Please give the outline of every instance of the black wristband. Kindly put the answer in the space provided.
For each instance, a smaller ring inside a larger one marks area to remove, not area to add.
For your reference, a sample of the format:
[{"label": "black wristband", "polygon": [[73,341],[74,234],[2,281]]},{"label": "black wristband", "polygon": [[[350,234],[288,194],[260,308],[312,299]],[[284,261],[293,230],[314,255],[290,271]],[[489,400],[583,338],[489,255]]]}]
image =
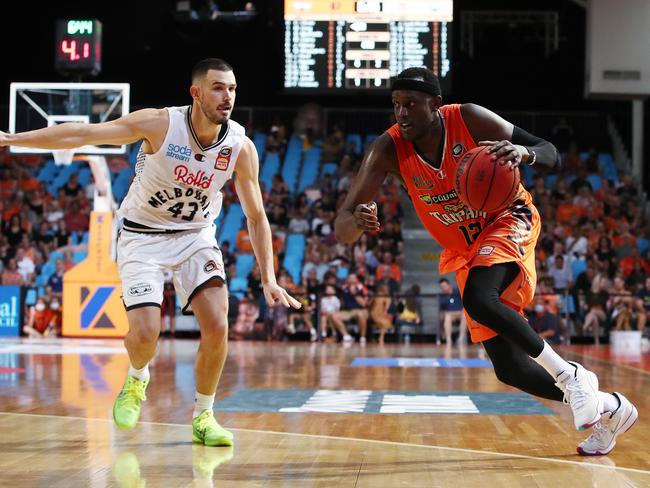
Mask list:
[{"label": "black wristband", "polygon": [[527,147],[526,148],[529,154],[528,159],[526,163],[527,165],[532,166],[534,165],[537,159],[537,155],[535,151],[531,148]]}]

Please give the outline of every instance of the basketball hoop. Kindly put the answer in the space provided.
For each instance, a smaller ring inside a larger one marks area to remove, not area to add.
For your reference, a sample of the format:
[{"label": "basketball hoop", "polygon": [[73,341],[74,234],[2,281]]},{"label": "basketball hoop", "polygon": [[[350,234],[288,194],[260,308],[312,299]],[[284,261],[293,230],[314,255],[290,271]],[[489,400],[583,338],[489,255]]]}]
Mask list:
[{"label": "basketball hoop", "polygon": [[53,150],[52,152],[54,159],[56,165],[70,165],[72,162],[74,157],[75,149],[60,149],[58,150]]}]

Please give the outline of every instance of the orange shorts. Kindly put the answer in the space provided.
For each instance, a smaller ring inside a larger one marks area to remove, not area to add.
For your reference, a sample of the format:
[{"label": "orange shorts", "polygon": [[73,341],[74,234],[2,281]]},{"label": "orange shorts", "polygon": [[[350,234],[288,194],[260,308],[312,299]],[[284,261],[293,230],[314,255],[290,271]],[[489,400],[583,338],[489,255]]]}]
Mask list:
[{"label": "orange shorts", "polygon": [[[456,276],[459,289],[462,295],[470,269],[476,266],[491,266],[498,263],[515,262],[519,265],[521,271],[518,279],[515,279],[501,295],[501,301],[523,315],[523,309],[533,301],[536,285],[535,249],[541,226],[539,213],[532,203],[516,206],[512,212],[501,216],[485,228],[473,246],[474,257],[461,268],[456,271]],[[471,319],[466,312],[467,324],[473,342],[482,342],[499,334],[485,326]]]}]

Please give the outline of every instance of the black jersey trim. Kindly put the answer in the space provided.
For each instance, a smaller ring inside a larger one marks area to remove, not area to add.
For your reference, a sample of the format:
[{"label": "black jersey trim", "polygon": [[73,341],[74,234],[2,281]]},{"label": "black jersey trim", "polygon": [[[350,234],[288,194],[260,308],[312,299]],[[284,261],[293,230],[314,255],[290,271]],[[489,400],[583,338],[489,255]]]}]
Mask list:
[{"label": "black jersey trim", "polygon": [[203,151],[207,151],[215,148],[221,144],[225,139],[229,132],[230,127],[228,119],[224,124],[221,124],[221,128],[216,142],[206,147],[201,144],[196,134],[192,124],[191,118],[192,106],[190,105],[187,112],[187,123],[191,134],[195,142],[199,147]]}]

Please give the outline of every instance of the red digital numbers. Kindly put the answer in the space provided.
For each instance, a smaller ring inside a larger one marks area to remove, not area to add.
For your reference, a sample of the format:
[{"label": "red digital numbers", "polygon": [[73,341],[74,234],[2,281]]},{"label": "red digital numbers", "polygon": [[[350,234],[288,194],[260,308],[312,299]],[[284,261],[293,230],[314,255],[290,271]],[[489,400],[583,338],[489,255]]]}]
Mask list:
[{"label": "red digital numbers", "polygon": [[77,48],[77,40],[62,40],[60,46],[61,52],[65,54],[72,61],[79,61],[83,56],[83,59],[88,59],[90,56],[90,43],[86,42],[82,42],[80,53]]}]

